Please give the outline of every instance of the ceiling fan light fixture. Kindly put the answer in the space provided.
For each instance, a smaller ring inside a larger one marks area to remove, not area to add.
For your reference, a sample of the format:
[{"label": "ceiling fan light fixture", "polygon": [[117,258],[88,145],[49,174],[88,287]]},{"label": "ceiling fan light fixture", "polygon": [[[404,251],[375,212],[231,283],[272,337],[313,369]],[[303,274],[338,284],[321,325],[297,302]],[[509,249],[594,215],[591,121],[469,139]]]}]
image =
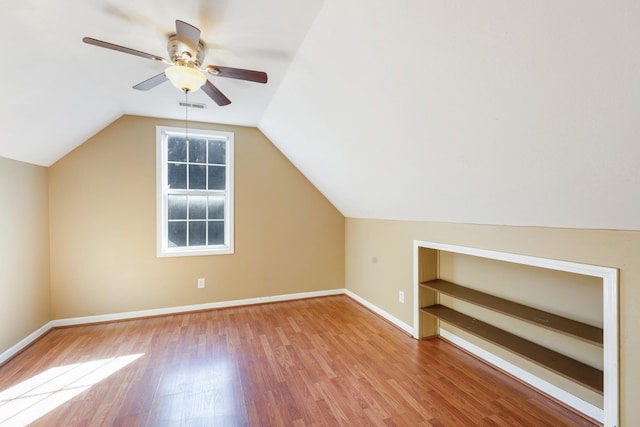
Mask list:
[{"label": "ceiling fan light fixture", "polygon": [[165,71],[165,75],[177,89],[187,92],[196,92],[201,86],[205,84],[207,80],[204,74],[195,68],[182,65],[174,65],[169,67]]},{"label": "ceiling fan light fixture", "polygon": [[268,78],[265,72],[223,66],[211,65],[202,66],[206,49],[205,43],[200,39],[201,33],[197,27],[180,20],[176,20],[176,33],[168,36],[167,51],[169,55],[169,59],[127,47],[88,37],[82,38],[83,42],[95,46],[125,53],[168,65],[165,71],[133,86],[133,89],[144,91],[152,89],[168,80],[178,89],[186,94],[202,89],[204,93],[220,107],[231,104],[231,102],[211,81],[207,80],[207,75],[210,75],[265,84]]}]

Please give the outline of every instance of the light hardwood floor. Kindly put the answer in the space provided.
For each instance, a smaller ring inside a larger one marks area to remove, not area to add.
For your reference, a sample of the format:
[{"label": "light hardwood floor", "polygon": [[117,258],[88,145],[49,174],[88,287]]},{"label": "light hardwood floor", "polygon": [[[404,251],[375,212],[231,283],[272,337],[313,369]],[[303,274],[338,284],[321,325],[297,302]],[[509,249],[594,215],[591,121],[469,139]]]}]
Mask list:
[{"label": "light hardwood floor", "polygon": [[0,367],[0,426],[30,422],[38,426],[424,426],[590,426],[594,424],[442,340],[417,341],[345,296],[337,296],[270,304],[207,311],[53,330],[23,352]]}]

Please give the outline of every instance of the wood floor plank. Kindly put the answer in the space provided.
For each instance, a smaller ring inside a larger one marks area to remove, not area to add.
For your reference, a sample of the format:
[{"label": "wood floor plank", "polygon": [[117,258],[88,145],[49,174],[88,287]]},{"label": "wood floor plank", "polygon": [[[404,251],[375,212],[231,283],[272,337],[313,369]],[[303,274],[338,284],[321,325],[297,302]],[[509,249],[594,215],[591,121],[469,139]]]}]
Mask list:
[{"label": "wood floor plank", "polygon": [[[313,299],[244,307],[238,307],[52,330],[23,352],[0,367],[0,394],[31,379],[46,375],[51,369],[79,364],[90,366],[90,362],[140,356],[72,398],[31,422],[35,426],[176,426],[433,426],[590,426],[597,425],[476,359],[458,348],[440,339],[416,341],[346,296],[334,296]],[[0,425],[3,407],[19,406],[19,395],[4,406],[0,396]]]}]

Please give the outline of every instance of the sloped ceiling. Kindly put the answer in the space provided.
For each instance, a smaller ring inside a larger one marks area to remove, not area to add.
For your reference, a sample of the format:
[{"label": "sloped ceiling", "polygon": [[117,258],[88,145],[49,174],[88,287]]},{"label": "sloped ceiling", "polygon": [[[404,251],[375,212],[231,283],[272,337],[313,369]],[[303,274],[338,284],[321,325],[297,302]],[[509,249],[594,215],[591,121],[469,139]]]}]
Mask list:
[{"label": "sloped ceiling", "polygon": [[166,37],[178,18],[198,26],[210,48],[205,62],[268,71],[270,79],[268,86],[219,78],[213,81],[234,103],[221,109],[197,92],[189,100],[208,103],[206,111],[190,111],[191,120],[258,126],[291,161],[348,217],[640,230],[640,42],[640,6],[633,0],[548,2],[383,0],[273,0],[265,3],[255,0],[107,0],[3,0],[1,7],[3,19],[0,35],[6,44],[0,83],[0,113],[3,119],[0,156],[47,166],[124,113],[181,119],[185,111],[177,106],[181,94],[167,83],[149,92],[134,91],[130,87],[163,70],[157,63],[81,43],[83,35],[165,56]]},{"label": "sloped ceiling", "polygon": [[586,228],[640,229],[640,5],[633,1],[562,1],[558,2],[373,0],[325,0],[281,87],[263,117],[259,127],[347,217]]}]

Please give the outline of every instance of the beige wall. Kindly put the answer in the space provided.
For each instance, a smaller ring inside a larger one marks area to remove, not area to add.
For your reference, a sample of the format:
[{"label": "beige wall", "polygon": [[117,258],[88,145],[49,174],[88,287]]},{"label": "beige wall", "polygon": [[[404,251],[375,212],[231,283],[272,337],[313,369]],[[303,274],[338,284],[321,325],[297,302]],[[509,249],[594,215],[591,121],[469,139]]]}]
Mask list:
[{"label": "beige wall", "polygon": [[[156,125],[183,126],[182,122],[125,115],[49,168],[50,193],[52,317],[63,318],[178,306],[340,288],[344,288],[344,218],[256,128],[192,123],[191,127],[235,131],[235,255],[156,258],[156,188],[155,145]],[[207,284],[206,289],[196,289],[196,279],[204,276]]]},{"label": "beige wall", "polygon": [[0,354],[45,324],[50,320],[49,267],[48,200],[47,187],[47,168],[40,167],[0,157],[0,249]]},{"label": "beige wall", "polygon": [[[634,403],[640,400],[640,387],[636,381],[640,376],[640,367],[634,362],[640,359],[640,336],[637,332],[637,326],[640,322],[640,264],[637,259],[640,254],[640,232],[493,226],[422,222],[365,220],[346,218],[346,285],[348,289],[390,313],[409,325],[413,324],[412,302],[413,268],[413,239],[424,240],[569,261],[620,268],[620,351],[621,373],[620,381],[622,425],[634,425],[640,421],[640,408]],[[407,296],[404,305],[398,302],[398,290],[403,290]]]}]

